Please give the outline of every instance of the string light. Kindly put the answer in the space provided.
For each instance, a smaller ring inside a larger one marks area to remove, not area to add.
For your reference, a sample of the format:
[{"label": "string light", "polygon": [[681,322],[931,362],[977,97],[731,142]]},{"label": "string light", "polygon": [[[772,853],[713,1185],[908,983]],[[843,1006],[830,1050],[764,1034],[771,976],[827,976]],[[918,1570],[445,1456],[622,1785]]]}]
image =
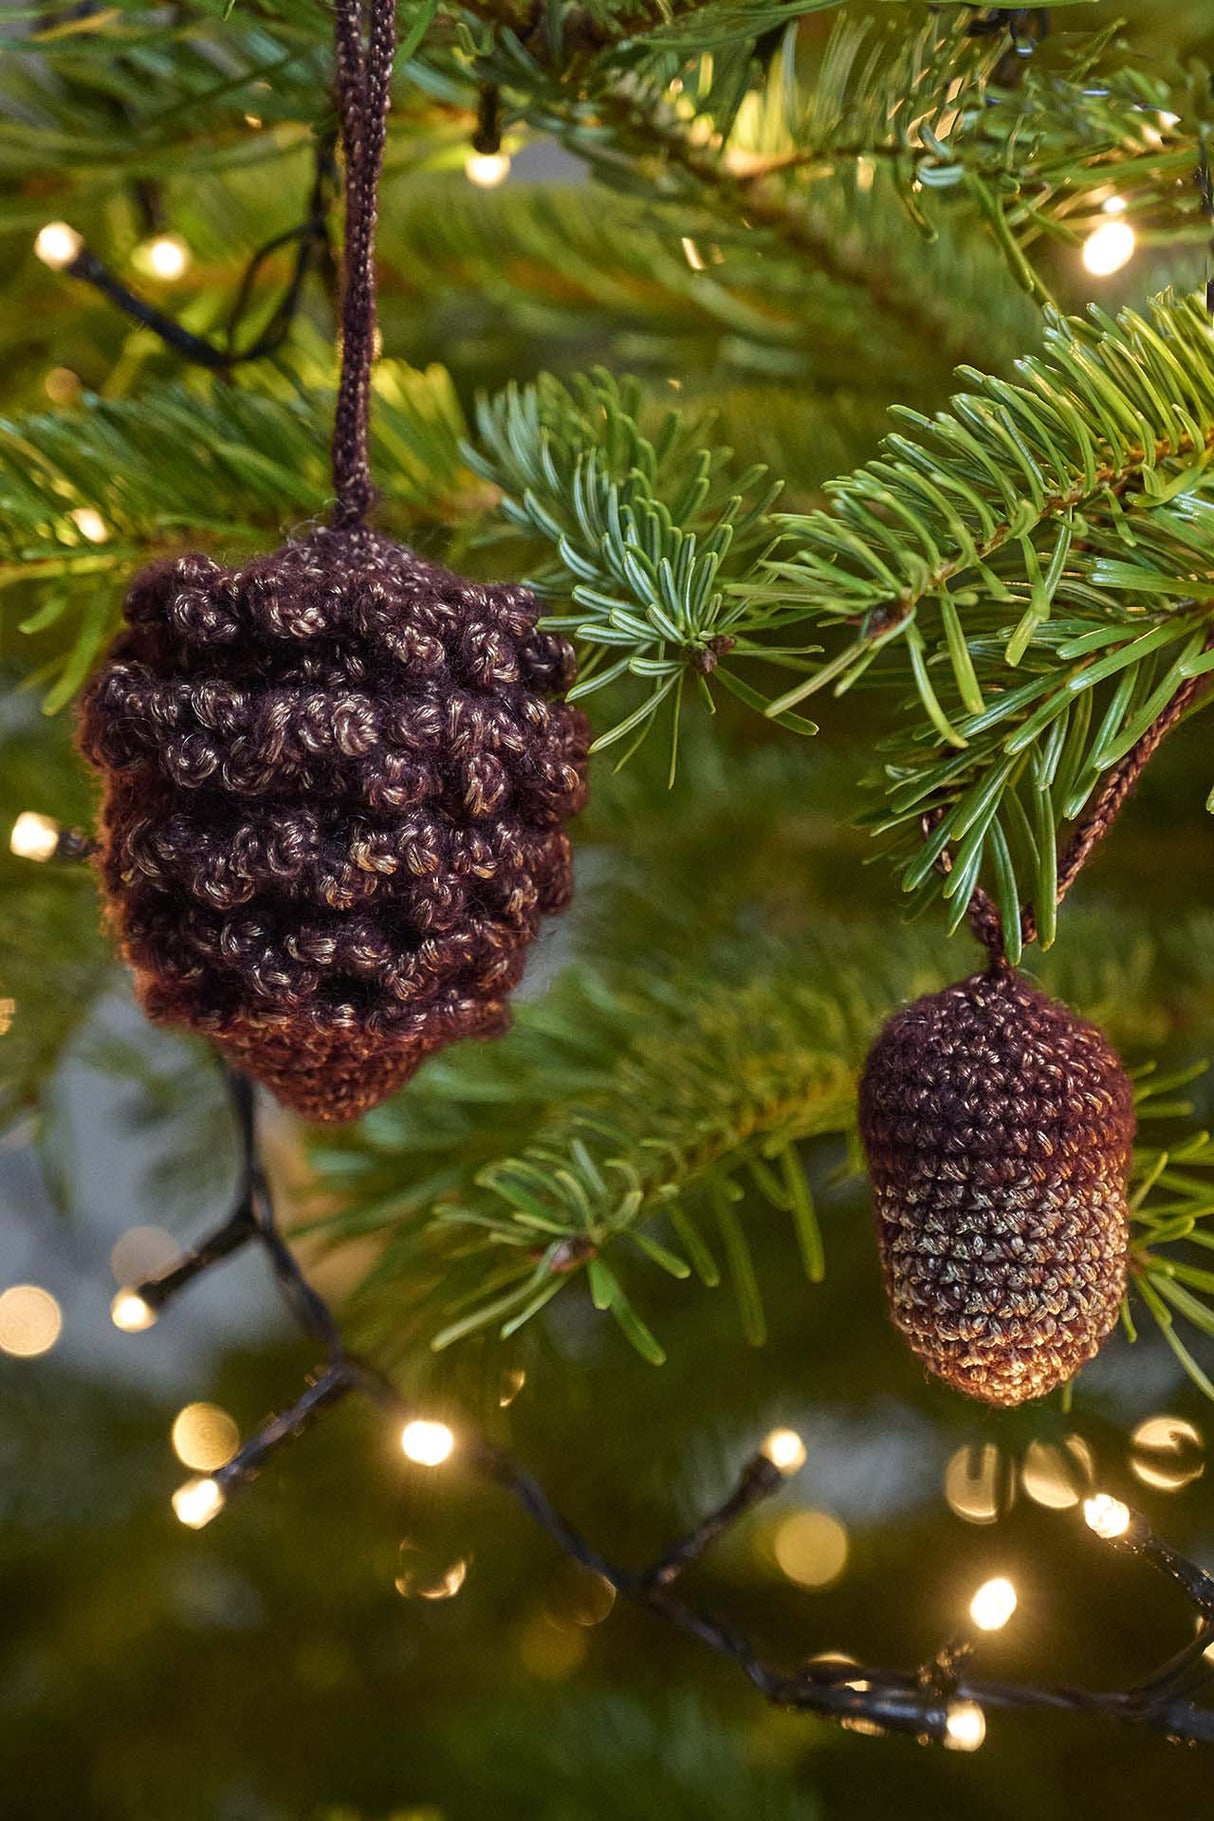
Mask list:
[{"label": "string light", "polygon": [[120,1330],[131,1333],[142,1332],[154,1325],[157,1319],[157,1311],[135,1289],[123,1288],[117,1292],[112,1301],[110,1311],[112,1323]]},{"label": "string light", "polygon": [[1186,1420],[1166,1415],[1145,1419],[1133,1432],[1130,1466],[1136,1477],[1155,1490],[1177,1492],[1204,1474],[1203,1438],[1196,1426]]},{"label": "string light", "polygon": [[986,1733],[986,1724],[984,1711],[976,1702],[957,1700],[949,1703],[945,1716],[944,1743],[947,1749],[969,1752],[976,1751],[983,1744]]},{"label": "string light", "polygon": [[771,1431],[762,1443],[760,1452],[786,1477],[796,1473],[806,1464],[807,1450],[804,1442],[797,1432],[788,1428],[778,1428]]},{"label": "string light", "polygon": [[836,1519],[824,1511],[809,1510],[796,1513],[784,1519],[775,1533],[772,1546],[777,1561],[784,1574],[796,1585],[809,1589],[825,1587],[840,1577],[846,1565],[848,1553],[847,1529]]},{"label": "string light", "polygon": [[108,543],[110,532],[105,520],[95,507],[87,506],[72,510],[68,515],[86,540],[95,544]]},{"label": "string light", "polygon": [[188,1480],[172,1494],[172,1508],[179,1521],[189,1529],[202,1529],[224,1508],[226,1497],[222,1487],[210,1476]]},{"label": "string light", "polygon": [[41,862],[51,860],[58,850],[62,827],[55,819],[33,811],[24,811],[17,818],[10,834],[10,851],[18,858]]},{"label": "string light", "polygon": [[1117,214],[1113,214],[1088,235],[1083,245],[1082,259],[1085,269],[1096,278],[1110,276],[1125,266],[1134,254],[1138,240],[1131,225]]},{"label": "string light", "polygon": [[61,405],[74,401],[82,390],[80,376],[67,366],[55,366],[50,369],[45,376],[43,384],[46,393],[53,403]]},{"label": "string light", "polygon": [[183,277],[192,262],[192,254],[188,244],[177,234],[161,234],[137,247],[131,261],[144,275],[166,282],[174,282]]},{"label": "string light", "polygon": [[401,1437],[401,1446],[407,1458],[416,1464],[434,1467],[440,1465],[448,1459],[454,1449],[455,1437],[450,1428],[439,1422],[416,1419],[405,1425]]},{"label": "string light", "polygon": [[83,251],[84,243],[82,236],[67,223],[61,220],[44,224],[36,237],[34,244],[35,255],[49,268],[57,271],[67,269]]},{"label": "string light", "polygon": [[1005,1577],[994,1577],[981,1585],[974,1594],[969,1604],[969,1614],[974,1624],[980,1629],[986,1631],[997,1631],[1004,1627],[1015,1611],[1018,1603],[1016,1590],[1012,1582]]},{"label": "string light", "polygon": [[508,176],[511,168],[511,157],[503,151],[491,152],[479,152],[474,150],[469,152],[465,160],[464,171],[468,180],[478,187],[493,188],[502,184]]},{"label": "string light", "polygon": [[1103,1540],[1114,1540],[1125,1535],[1129,1529],[1132,1519],[1131,1511],[1125,1503],[1105,1493],[1100,1492],[1085,1500],[1083,1507],[1084,1520],[1090,1529]]},{"label": "string light", "polygon": [[62,1327],[62,1314],[59,1303],[51,1293],[37,1285],[21,1284],[10,1287],[0,1295],[0,1351],[10,1356],[20,1358],[35,1358],[48,1352],[58,1340]]},{"label": "string light", "polygon": [[237,1450],[240,1439],[239,1429],[231,1416],[217,1405],[197,1401],[186,1406],[179,1412],[172,1425],[171,1442],[178,1459],[186,1466],[205,1472],[211,1472],[226,1464]]}]

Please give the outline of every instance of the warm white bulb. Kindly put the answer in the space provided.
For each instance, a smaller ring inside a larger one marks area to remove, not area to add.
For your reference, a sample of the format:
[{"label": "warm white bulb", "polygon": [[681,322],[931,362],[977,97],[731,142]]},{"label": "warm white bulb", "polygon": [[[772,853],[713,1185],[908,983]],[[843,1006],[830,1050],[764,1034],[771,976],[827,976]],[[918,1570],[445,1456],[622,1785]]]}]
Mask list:
[{"label": "warm white bulb", "polygon": [[103,544],[109,540],[109,528],[102,514],[95,507],[87,506],[72,510],[69,516],[85,539],[92,544]]},{"label": "warm white bulb", "polygon": [[63,270],[71,264],[82,250],[84,243],[80,234],[65,222],[56,221],[45,224],[35,238],[34,249],[37,257],[52,270]]},{"label": "warm white bulb", "polygon": [[1125,1535],[1130,1526],[1132,1515],[1127,1505],[1105,1493],[1098,1493],[1084,1501],[1083,1512],[1086,1524],[1103,1540],[1114,1540]]},{"label": "warm white bulb", "polygon": [[193,1529],[202,1529],[222,1510],[226,1501],[224,1491],[214,1478],[193,1478],[185,1483],[172,1495],[172,1507],[181,1524]]},{"label": "warm white bulb", "polygon": [[136,1291],[125,1288],[118,1291],[111,1303],[111,1318],[115,1326],[125,1332],[142,1332],[154,1325],[157,1319],[157,1311]]},{"label": "warm white bulb", "polygon": [[453,1432],[443,1423],[417,1419],[407,1424],[402,1432],[401,1445],[406,1457],[414,1463],[431,1467],[440,1465],[449,1457],[454,1447],[455,1439]]},{"label": "warm white bulb", "polygon": [[472,151],[467,155],[464,168],[466,177],[476,186],[488,188],[497,187],[507,179],[511,166],[511,160],[508,154],[500,151],[495,153],[483,153]]},{"label": "warm white bulb", "polygon": [[1085,240],[1082,253],[1083,266],[1094,276],[1103,277],[1111,275],[1125,266],[1133,255],[1137,244],[1135,232],[1128,222],[1117,215],[1113,215],[1098,226]]},{"label": "warm white bulb", "polygon": [[1015,1588],[1011,1581],[1004,1577],[995,1577],[982,1584],[972,1597],[969,1608],[970,1618],[980,1630],[995,1631],[1003,1628],[1016,1610],[1017,1596]]},{"label": "warm white bulb", "polygon": [[53,859],[58,849],[62,826],[52,818],[33,811],[25,811],[20,814],[13,826],[10,837],[10,851],[19,858],[43,862]]},{"label": "warm white bulb", "polygon": [[985,1740],[986,1726],[984,1711],[976,1703],[968,1701],[952,1701],[946,1710],[944,1743],[948,1749],[971,1752],[979,1749]]},{"label": "warm white bulb", "polygon": [[162,234],[136,248],[134,259],[138,269],[159,280],[170,282],[180,279],[189,268],[192,256],[187,244],[179,235]]},{"label": "warm white bulb", "polygon": [[807,1459],[807,1449],[801,1437],[796,1431],[786,1428],[776,1428],[765,1438],[760,1451],[782,1474],[791,1475],[799,1471]]}]

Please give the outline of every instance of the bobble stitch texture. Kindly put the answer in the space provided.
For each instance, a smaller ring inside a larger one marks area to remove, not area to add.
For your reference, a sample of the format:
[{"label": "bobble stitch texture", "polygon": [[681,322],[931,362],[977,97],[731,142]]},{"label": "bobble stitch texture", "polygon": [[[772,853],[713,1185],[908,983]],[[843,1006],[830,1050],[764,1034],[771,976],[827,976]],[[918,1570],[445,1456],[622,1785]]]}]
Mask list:
[{"label": "bobble stitch texture", "polygon": [[1116,1323],[1125,1286],[1129,1237],[1126,1185],[1135,1126],[1131,1083],[1103,1033],[1030,986],[1004,963],[917,1002],[890,1018],[872,1049],[860,1090],[860,1129],[869,1158],[882,1266],[893,1320],[927,1369],[964,1394],[999,1406],[1040,1397],[1069,1378],[1094,1355]]},{"label": "bobble stitch texture", "polygon": [[584,804],[588,729],[580,712],[550,698],[573,680],[570,646],[536,628],[537,602],[524,588],[465,581],[364,528],[319,531],[233,570],[194,554],[152,566],[134,581],[126,603],[127,626],[84,696],[80,748],[104,778],[99,863],[105,896],[148,1016],[202,1032],[297,1111],[322,1121],[354,1118],[398,1088],[433,1050],[460,1037],[497,1035],[542,916],[565,908],[572,890],[571,849],[563,825]]}]

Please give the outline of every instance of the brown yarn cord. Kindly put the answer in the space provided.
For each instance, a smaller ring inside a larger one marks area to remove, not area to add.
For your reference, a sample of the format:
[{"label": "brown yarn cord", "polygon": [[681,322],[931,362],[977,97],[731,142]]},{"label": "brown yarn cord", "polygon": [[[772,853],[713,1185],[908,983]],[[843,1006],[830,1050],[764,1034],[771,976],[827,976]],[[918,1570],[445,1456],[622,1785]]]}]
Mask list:
[{"label": "brown yarn cord", "polygon": [[[1111,829],[1144,770],[1168,733],[1178,724],[1210,679],[1205,674],[1188,679],[1144,734],[1119,763],[1110,770],[1088,814],[1077,827],[1062,856],[1057,873],[1056,904],[1061,904],[1099,843]],[[996,964],[1005,961],[1005,942],[1002,916],[990,895],[979,885],[972,894],[966,915],[971,931]],[[1033,906],[1026,906],[1022,914],[1022,939],[1026,945],[1037,939],[1037,924]],[[947,849],[937,864],[941,873],[947,876],[953,868]],[[923,819],[923,832],[926,837],[944,812]]]},{"label": "brown yarn cord", "polygon": [[346,219],[345,223],[341,369],[331,450],[336,499],[333,522],[337,528],[352,529],[363,524],[374,497],[368,454],[370,378],[375,349],[376,305],[374,254],[379,179],[382,166],[396,35],[396,0],[369,0],[369,20],[365,48],[360,0],[334,0],[336,75],[345,164]]}]

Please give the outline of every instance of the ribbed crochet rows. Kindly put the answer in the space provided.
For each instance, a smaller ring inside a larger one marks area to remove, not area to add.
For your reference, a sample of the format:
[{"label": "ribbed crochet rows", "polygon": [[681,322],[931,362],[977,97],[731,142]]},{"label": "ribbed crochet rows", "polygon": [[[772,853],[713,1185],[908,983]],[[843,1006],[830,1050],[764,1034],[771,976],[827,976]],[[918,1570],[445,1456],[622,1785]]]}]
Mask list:
[{"label": "ribbed crochet rows", "polygon": [[1116,1322],[1126,1280],[1128,1237],[1126,1181],[1135,1126],[1131,1085],[1116,1054],[1099,1030],[1029,986],[1005,963],[914,1003],[891,1018],[873,1046],[860,1090],[861,1129],[870,1163],[882,1263],[893,1319],[927,1369],[963,1393],[993,1404],[1012,1405],[1044,1394],[1073,1375],[1097,1350]]},{"label": "ribbed crochet rows", "polygon": [[202,1031],[297,1110],[317,1119],[352,1118],[401,1085],[432,1050],[459,1037],[497,1034],[542,915],[563,908],[571,892],[571,854],[563,824],[584,803],[587,729],[580,712],[547,698],[573,678],[570,647],[536,628],[537,602],[523,588],[466,582],[361,527],[321,531],[235,570],[192,555],[149,568],[130,589],[123,632],[84,699],[80,746],[105,779],[100,864],[105,893],[148,1016]]}]

